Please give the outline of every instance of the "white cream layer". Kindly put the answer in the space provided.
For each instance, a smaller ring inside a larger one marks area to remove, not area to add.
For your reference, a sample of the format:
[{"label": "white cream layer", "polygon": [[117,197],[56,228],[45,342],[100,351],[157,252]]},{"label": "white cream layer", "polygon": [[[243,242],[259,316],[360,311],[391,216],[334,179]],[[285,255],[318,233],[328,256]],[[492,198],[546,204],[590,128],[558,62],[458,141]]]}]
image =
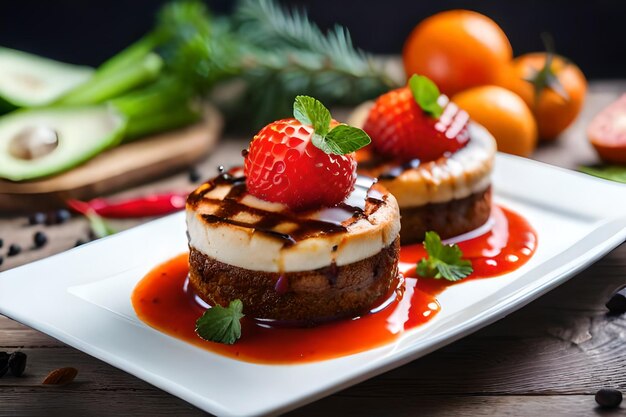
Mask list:
[{"label": "white cream layer", "polygon": [[491,178],[496,151],[496,143],[493,137],[486,129],[472,122],[469,126],[471,140],[466,146],[448,157],[435,161],[422,164],[416,168],[407,169],[394,179],[379,181],[396,197],[400,208],[418,207],[431,203],[441,203],[470,196],[472,194],[486,190],[491,183]]},{"label": "white cream layer", "polygon": [[[304,239],[291,246],[284,247],[281,241],[253,229],[222,223],[208,223],[201,218],[202,214],[213,214],[219,206],[206,200],[201,201],[196,210],[187,206],[186,214],[190,246],[208,256],[227,264],[251,270],[270,272],[292,272],[312,270],[329,266],[334,262],[338,267],[362,260],[375,255],[388,246],[398,237],[400,229],[399,209],[395,198],[389,193],[384,203],[374,213],[348,226],[347,232]],[[277,212],[286,209],[282,204],[265,202],[247,194],[240,202],[250,207]],[[230,185],[222,185],[209,192],[205,197],[213,199],[223,199],[230,189]],[[318,219],[337,218],[337,209],[318,210],[309,217]],[[252,223],[258,220],[254,215],[244,212],[237,215],[232,219],[242,222]],[[366,192],[357,189],[349,199],[366,198]],[[295,224],[281,224],[278,231],[287,233]]]}]

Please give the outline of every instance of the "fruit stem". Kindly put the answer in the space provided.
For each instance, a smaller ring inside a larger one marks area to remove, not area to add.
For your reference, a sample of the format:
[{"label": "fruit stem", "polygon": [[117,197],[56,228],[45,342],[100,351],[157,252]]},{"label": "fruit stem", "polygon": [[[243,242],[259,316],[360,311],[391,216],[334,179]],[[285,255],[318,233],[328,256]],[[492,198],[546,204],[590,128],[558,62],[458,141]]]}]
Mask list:
[{"label": "fruit stem", "polygon": [[553,91],[564,100],[567,101],[570,99],[568,94],[561,84],[553,70],[552,65],[555,55],[554,41],[551,35],[544,31],[541,36],[546,52],[546,57],[544,65],[541,70],[537,71],[526,79],[524,79],[532,84],[534,92],[534,107],[537,108],[539,103],[540,97],[544,89],[549,89]]}]

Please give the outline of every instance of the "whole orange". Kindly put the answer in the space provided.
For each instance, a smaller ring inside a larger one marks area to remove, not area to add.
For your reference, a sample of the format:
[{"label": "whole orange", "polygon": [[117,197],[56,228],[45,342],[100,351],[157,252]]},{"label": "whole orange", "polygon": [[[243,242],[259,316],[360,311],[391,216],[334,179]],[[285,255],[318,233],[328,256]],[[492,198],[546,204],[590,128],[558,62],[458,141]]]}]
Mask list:
[{"label": "whole orange", "polygon": [[493,135],[496,140],[499,151],[521,156],[528,156],[534,151],[537,141],[537,126],[530,110],[524,101],[516,94],[502,87],[490,85],[472,88],[453,96],[452,101],[468,112],[472,120],[482,125]]},{"label": "whole orange", "polygon": [[[533,112],[537,123],[540,138],[549,140],[554,139],[574,121],[582,108],[587,88],[587,84],[584,74],[576,65],[559,56],[554,56],[548,68],[546,68],[547,53],[529,53],[521,56],[512,61],[509,67],[501,73],[501,77],[498,84],[518,94],[523,99]],[[553,88],[550,83],[558,83]]]},{"label": "whole orange", "polygon": [[466,10],[452,10],[439,13],[425,19],[415,27],[405,42],[403,49],[403,60],[407,78],[414,74],[425,75],[436,83],[443,94],[451,95],[474,86],[496,83],[501,70],[512,60],[512,49],[509,41],[502,29],[491,19],[481,14]]}]

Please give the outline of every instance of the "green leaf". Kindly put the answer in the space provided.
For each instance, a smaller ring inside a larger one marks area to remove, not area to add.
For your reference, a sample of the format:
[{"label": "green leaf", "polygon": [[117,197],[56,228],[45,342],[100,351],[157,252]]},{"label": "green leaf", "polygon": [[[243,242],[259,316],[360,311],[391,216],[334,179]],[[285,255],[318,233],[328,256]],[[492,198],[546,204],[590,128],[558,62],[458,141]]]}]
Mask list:
[{"label": "green leaf", "polygon": [[295,99],[293,107],[294,117],[303,124],[312,126],[314,130],[311,140],[314,146],[329,154],[344,155],[355,151],[369,144],[371,141],[370,137],[361,129],[343,124],[338,125],[330,130],[330,125],[332,118],[328,109],[318,100],[312,97],[299,95]]},{"label": "green leaf", "polygon": [[616,165],[602,165],[600,166],[583,166],[579,168],[580,171],[593,176],[622,183],[626,183],[626,166]]},{"label": "green leaf", "polygon": [[232,344],[241,337],[241,327],[240,320],[245,316],[242,312],[243,308],[243,304],[239,298],[230,302],[227,308],[217,305],[207,310],[196,322],[196,332],[202,339],[215,342],[227,344]]},{"label": "green leaf", "polygon": [[317,138],[315,134],[312,140],[314,145],[327,153],[341,155],[347,154],[355,151],[369,144],[371,140],[368,134],[362,130],[358,128],[343,124],[340,124],[335,127],[324,137]]},{"label": "green leaf", "polygon": [[450,281],[458,281],[470,275],[473,271],[470,260],[462,259],[463,254],[458,245],[444,245],[436,232],[430,231],[426,233],[424,244],[428,257],[422,259],[418,262],[416,271],[420,276],[433,278],[437,279],[444,278]]},{"label": "green leaf", "polygon": [[295,118],[303,124],[312,126],[317,135],[324,136],[329,132],[331,119],[330,111],[319,101],[312,97],[300,95],[295,98],[293,109],[293,113]]},{"label": "green leaf", "polygon": [[427,77],[414,74],[409,80],[409,87],[416,101],[423,111],[429,114],[433,117],[436,118],[440,117],[443,112],[443,107],[437,102],[440,96],[440,92],[436,84]]}]

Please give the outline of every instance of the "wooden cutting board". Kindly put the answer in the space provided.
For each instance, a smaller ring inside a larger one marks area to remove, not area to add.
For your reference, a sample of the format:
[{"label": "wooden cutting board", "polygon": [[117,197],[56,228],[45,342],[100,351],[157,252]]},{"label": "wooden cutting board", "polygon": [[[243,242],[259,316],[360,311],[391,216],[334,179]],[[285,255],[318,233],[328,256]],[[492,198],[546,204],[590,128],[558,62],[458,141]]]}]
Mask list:
[{"label": "wooden cutting board", "polygon": [[88,199],[159,178],[185,168],[202,158],[213,149],[219,138],[224,121],[218,110],[210,105],[206,105],[202,121],[195,124],[176,130],[155,135],[108,150],[87,162],[67,172],[51,177],[39,180],[23,182],[15,182],[0,180],[0,213],[23,213],[64,206],[64,201],[69,198]]}]

